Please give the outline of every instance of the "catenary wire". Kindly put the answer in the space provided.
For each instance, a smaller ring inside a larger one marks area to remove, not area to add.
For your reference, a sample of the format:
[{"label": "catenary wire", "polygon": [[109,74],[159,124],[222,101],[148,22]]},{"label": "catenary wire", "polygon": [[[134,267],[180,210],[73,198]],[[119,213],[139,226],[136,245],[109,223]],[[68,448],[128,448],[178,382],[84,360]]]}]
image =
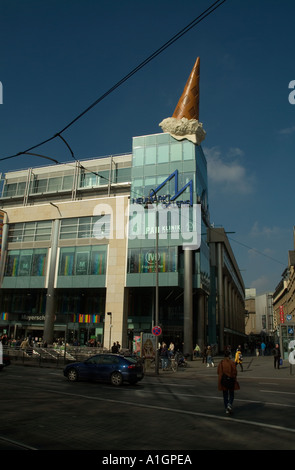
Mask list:
[{"label": "catenary wire", "polygon": [[238,241],[230,237],[228,237],[229,239],[230,240],[252,251],[273,261],[282,265],[285,266],[285,263],[269,256],[262,252],[256,249]]},{"label": "catenary wire", "polygon": [[[13,155],[1,158],[0,161],[11,159],[27,153],[36,148],[46,144],[58,137],[62,139],[61,134],[65,132],[70,127],[94,107],[129,79],[136,73],[184,35],[207,17],[227,0],[217,0],[184,28],[176,34],[130,72],[96,100],[82,112],[78,115],[60,131],[43,141],[31,147],[26,150]],[[72,151],[67,143],[65,142],[72,154],[73,158],[75,158]]]}]

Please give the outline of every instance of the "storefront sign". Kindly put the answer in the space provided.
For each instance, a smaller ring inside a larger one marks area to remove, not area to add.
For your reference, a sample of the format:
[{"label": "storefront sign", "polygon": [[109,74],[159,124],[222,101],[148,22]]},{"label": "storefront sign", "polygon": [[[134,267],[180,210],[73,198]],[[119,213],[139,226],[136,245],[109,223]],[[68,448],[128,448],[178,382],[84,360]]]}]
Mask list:
[{"label": "storefront sign", "polygon": [[284,317],[284,315],[283,306],[281,306],[279,307],[280,313],[280,322],[283,323],[285,322]]},{"label": "storefront sign", "polygon": [[45,315],[28,315],[24,314],[22,315],[21,316],[21,320],[26,321],[45,321]]}]

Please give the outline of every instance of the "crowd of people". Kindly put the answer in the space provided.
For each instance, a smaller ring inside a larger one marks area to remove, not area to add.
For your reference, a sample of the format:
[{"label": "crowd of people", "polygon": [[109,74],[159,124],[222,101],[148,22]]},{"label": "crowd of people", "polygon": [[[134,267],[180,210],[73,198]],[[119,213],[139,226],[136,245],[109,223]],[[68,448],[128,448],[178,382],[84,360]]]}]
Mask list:
[{"label": "crowd of people", "polygon": [[162,343],[158,344],[159,354],[162,370],[168,370],[170,364],[172,359],[176,360],[177,367],[186,367],[187,363],[186,359],[187,355],[184,355],[180,349],[171,341],[168,347],[164,340]]},{"label": "crowd of people", "polygon": [[[30,335],[25,337],[13,338],[9,338],[7,334],[0,335],[0,342],[5,346],[18,348],[19,347],[22,349],[30,347],[47,347],[47,342],[42,339],[44,338],[37,337]],[[101,343],[97,340],[92,338],[88,340],[84,343],[82,343],[76,338],[74,338],[73,341],[66,343],[67,346],[73,346],[78,347],[82,346],[93,347],[97,347],[97,348],[101,347]],[[65,337],[54,338],[52,343],[53,347],[64,347],[65,345]]]},{"label": "crowd of people", "polygon": [[[278,344],[270,344],[272,343],[265,344],[263,341],[254,347],[249,348],[248,343],[245,343],[242,348],[242,345],[238,345],[236,349],[232,348],[230,345],[226,346],[224,352],[227,351],[227,357],[233,360],[236,366],[238,366],[243,373],[243,356],[256,355],[257,357],[262,356],[269,355],[273,355],[274,359],[274,367],[279,369],[281,362],[281,354],[280,349]],[[214,357],[216,349],[215,347],[210,345],[206,345],[202,351],[200,347],[197,343],[194,349],[194,356],[201,358],[203,363],[206,363],[207,367],[214,367]]]}]

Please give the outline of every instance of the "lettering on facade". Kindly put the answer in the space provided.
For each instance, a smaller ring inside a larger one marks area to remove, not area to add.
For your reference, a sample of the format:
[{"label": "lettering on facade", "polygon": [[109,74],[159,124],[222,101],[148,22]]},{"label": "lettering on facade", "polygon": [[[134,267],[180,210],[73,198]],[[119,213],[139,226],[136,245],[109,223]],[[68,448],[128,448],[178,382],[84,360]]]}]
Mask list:
[{"label": "lettering on facade", "polygon": [[45,315],[28,315],[24,314],[21,316],[21,320],[30,321],[45,321]]},{"label": "lettering on facade", "polygon": [[293,89],[294,90],[290,92],[288,98],[290,104],[294,105],[295,103],[295,80],[293,80],[289,82],[289,86],[288,87],[289,89]]},{"label": "lettering on facade", "polygon": [[[176,170],[171,174],[157,187],[151,191],[149,197],[138,198],[134,198],[132,201],[133,204],[146,204],[150,203],[152,204],[156,203],[160,203],[166,206],[169,206],[174,203],[177,207],[181,207],[183,204],[191,206],[193,205],[193,181],[191,180],[187,183],[180,189],[178,189],[178,170]],[[157,195],[158,192],[168,183],[172,180],[174,178],[174,195],[167,194],[165,195]],[[184,193],[187,188],[189,189],[189,199],[184,201],[179,201],[177,200],[180,195]]]}]

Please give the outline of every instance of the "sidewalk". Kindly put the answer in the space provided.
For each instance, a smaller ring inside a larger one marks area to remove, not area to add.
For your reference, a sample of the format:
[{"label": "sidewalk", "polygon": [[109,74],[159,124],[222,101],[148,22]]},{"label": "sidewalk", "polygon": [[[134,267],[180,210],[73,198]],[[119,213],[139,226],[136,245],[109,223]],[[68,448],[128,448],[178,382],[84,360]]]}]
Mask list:
[{"label": "sidewalk", "polygon": [[[248,378],[257,378],[261,377],[268,378],[274,378],[295,379],[295,365],[291,368],[287,359],[283,361],[283,365],[278,369],[274,369],[274,361],[273,356],[244,356],[243,361],[243,373],[238,365],[237,369],[239,378],[243,377]],[[176,373],[170,370],[167,371],[159,370],[159,377],[191,378],[195,378],[200,375],[205,376],[210,376],[217,377],[217,367],[219,363],[223,358],[222,355],[214,357],[215,368],[211,366],[208,368],[206,363],[203,363],[201,358],[194,359],[193,361],[187,361],[187,368],[179,368]],[[155,371],[146,371],[145,376],[156,376]]]}]

